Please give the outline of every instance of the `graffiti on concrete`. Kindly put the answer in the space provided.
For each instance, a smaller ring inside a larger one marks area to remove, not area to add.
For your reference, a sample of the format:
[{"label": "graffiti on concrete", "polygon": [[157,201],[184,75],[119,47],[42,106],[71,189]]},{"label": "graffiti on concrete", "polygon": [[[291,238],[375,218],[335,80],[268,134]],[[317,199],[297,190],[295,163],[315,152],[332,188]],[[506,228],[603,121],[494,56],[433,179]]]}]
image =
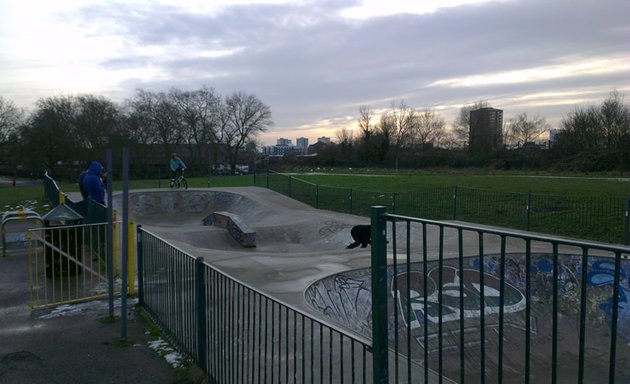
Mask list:
[{"label": "graffiti on concrete", "polygon": [[[388,272],[388,280],[390,288],[390,309],[396,308],[404,327],[421,328],[425,314],[429,328],[441,320],[442,324],[459,320],[461,315],[467,319],[480,318],[482,309],[487,317],[487,326],[495,324],[500,308],[500,294],[501,289],[500,270],[501,261],[499,255],[485,255],[484,259],[484,297],[481,296],[479,257],[466,257],[464,270],[459,269],[457,260],[444,260],[440,288],[440,270],[435,262],[430,262],[425,279],[422,263],[412,263],[408,272],[405,267],[398,266],[395,272],[390,265]],[[365,335],[370,336],[371,279],[369,269],[360,269],[339,274],[320,280],[309,287],[304,296],[311,307],[335,321]],[[592,325],[610,325],[612,317],[612,297],[614,278],[614,260],[589,256],[587,280],[586,319]],[[530,292],[532,313],[531,332],[536,334],[539,321],[534,321],[539,317],[547,319],[553,298],[553,256],[549,254],[536,254],[531,256],[530,271]],[[564,316],[574,316],[580,313],[581,303],[580,281],[582,260],[581,255],[558,255],[558,311]],[[505,315],[523,312],[526,306],[526,264],[524,254],[511,254],[505,258],[503,309]],[[630,281],[626,271],[630,269],[630,263],[623,259],[620,275],[618,317],[619,335],[630,341]],[[517,316],[507,316],[505,320],[508,326],[524,329],[525,319],[523,313]],[[459,298],[463,297],[463,314],[460,310]],[[460,293],[460,279],[464,291]],[[390,318],[390,326],[396,326]]]},{"label": "graffiti on concrete", "polygon": [[[424,275],[416,270],[397,275],[392,284],[391,293],[397,301],[402,315],[409,313],[413,316],[406,320],[407,325],[415,329],[425,314],[429,322],[436,323],[440,320],[440,301],[441,303],[441,318],[443,322],[458,321],[462,315],[467,318],[480,316],[482,308],[486,314],[499,313],[500,307],[500,279],[492,275],[486,273],[484,279],[484,294],[481,298],[480,271],[472,269],[460,270],[451,266],[444,266],[442,270],[442,290],[439,289],[440,273],[439,268],[435,267],[429,270],[427,277],[427,294],[424,296]],[[508,313],[517,312],[525,309],[525,296],[515,287],[507,283],[504,288],[504,312]],[[460,310],[460,297],[463,298],[463,314]],[[410,303],[411,307],[409,311],[406,303]]]}]

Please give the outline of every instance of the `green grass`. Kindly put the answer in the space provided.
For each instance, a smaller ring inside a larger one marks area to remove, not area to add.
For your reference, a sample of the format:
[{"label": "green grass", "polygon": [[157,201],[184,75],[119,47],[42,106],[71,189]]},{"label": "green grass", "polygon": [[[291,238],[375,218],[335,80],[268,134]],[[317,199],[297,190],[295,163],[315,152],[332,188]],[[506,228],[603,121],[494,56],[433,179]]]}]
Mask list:
[{"label": "green grass", "polygon": [[[617,243],[624,238],[623,210],[630,195],[630,180],[626,178],[549,175],[534,173],[398,172],[370,174],[364,172],[329,170],[327,174],[295,173],[290,178],[271,173],[270,188],[318,208],[369,216],[369,207],[375,205],[393,206],[394,198],[397,208],[396,213],[439,220],[451,220],[455,214],[457,220],[522,229],[530,229],[535,231]],[[43,180],[33,184],[20,184],[16,187],[0,186],[0,210],[7,211],[23,206],[44,214],[50,210],[44,195]],[[189,178],[189,188],[254,186],[254,175],[241,176],[225,176]],[[159,188],[169,189],[169,179],[156,180],[132,180],[129,184],[130,190]],[[76,183],[59,184],[62,192],[78,192]],[[524,210],[528,194],[531,193],[531,215],[527,217]],[[255,185],[266,186],[266,174],[259,174]],[[453,186],[457,186],[457,211],[453,212]],[[113,190],[120,191],[123,184],[115,181]]]},{"label": "green grass", "polygon": [[322,186],[351,188],[374,191],[391,192],[407,192],[420,189],[450,187],[455,186],[509,192],[568,195],[573,196],[595,196],[626,197],[630,196],[630,178],[625,179],[600,177],[554,176],[531,174],[470,174],[462,173],[458,174],[450,173],[439,174],[413,173],[378,175],[370,175],[351,173],[343,175],[339,174],[322,175],[294,174],[296,178]]}]

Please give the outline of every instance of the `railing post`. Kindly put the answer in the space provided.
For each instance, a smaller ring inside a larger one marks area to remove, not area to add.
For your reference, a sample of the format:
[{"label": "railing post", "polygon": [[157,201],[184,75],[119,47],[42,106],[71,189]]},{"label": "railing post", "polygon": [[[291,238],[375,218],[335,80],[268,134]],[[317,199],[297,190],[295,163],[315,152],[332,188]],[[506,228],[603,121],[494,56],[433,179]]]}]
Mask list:
[{"label": "railing post", "polygon": [[288,197],[292,197],[292,176],[288,176]]},{"label": "railing post", "polygon": [[143,259],[142,228],[140,224],[137,225],[136,236],[137,247],[136,252],[137,264],[138,294],[138,302],[141,307],[144,303],[144,298],[143,271]]},{"label": "railing post", "polygon": [[372,300],[372,347],[373,369],[373,383],[388,383],[388,338],[387,287],[386,238],[386,217],[385,219],[386,208],[382,206],[372,206],[371,211],[371,278]]},{"label": "railing post", "polygon": [[207,359],[206,352],[206,341],[207,337],[206,332],[206,311],[205,270],[204,257],[197,257],[195,260],[195,280],[196,300],[197,322],[197,365],[202,369],[204,373],[207,373],[207,368],[206,363]]},{"label": "railing post", "polygon": [[531,205],[531,192],[528,192],[527,196],[526,205],[526,230],[529,231],[530,229],[530,225]]},{"label": "railing post", "polygon": [[266,188],[269,189],[269,173],[270,173],[269,169],[267,169],[266,178]]},{"label": "railing post", "polygon": [[318,209],[319,209],[319,186],[320,185],[316,184],[315,205],[315,208]]},{"label": "railing post", "polygon": [[457,218],[457,198],[458,188],[456,184],[454,187],[453,185],[452,198],[452,203],[453,201],[452,210],[452,220],[456,220]]},{"label": "railing post", "polygon": [[392,193],[392,213],[396,214],[397,213],[396,204],[396,193]]}]

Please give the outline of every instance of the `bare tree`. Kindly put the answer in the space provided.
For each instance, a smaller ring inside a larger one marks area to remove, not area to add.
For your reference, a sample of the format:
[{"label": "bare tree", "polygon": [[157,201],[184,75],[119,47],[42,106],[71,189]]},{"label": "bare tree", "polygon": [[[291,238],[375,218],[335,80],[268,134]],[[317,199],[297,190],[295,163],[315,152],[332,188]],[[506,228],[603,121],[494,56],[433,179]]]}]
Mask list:
[{"label": "bare tree", "polygon": [[410,133],[412,144],[418,147],[424,147],[430,145],[435,145],[439,143],[444,134],[445,122],[438,114],[426,108],[423,112],[417,113],[415,117],[416,123],[412,124]]},{"label": "bare tree", "polygon": [[179,113],[184,143],[190,144],[191,151],[190,156],[195,159],[195,163],[206,164],[211,163],[211,153],[209,153],[210,144],[216,144],[218,139],[218,132],[220,124],[219,114],[221,99],[212,88],[204,88],[194,91],[182,91],[178,89],[172,89],[169,95]]},{"label": "bare tree", "polygon": [[490,107],[489,103],[484,100],[480,100],[476,102],[462,107],[461,108],[459,114],[453,124],[453,132],[455,140],[461,147],[465,147],[469,143],[470,120],[470,112],[482,108],[486,108]]},{"label": "bare tree", "polygon": [[624,97],[619,92],[615,90],[610,95],[602,104],[600,108],[600,118],[605,137],[606,147],[610,149],[619,149],[629,142],[630,138],[630,108],[624,102]]},{"label": "bare tree", "polygon": [[376,138],[377,132],[377,128],[374,119],[374,115],[369,106],[362,106],[358,109],[360,115],[358,121],[359,128],[358,147],[358,153],[359,159],[365,162],[370,163],[377,161],[379,151]]},{"label": "bare tree", "polygon": [[338,143],[340,147],[342,157],[346,160],[350,160],[352,156],[352,152],[354,145],[354,138],[353,131],[346,128],[342,128],[336,132],[336,138]]},{"label": "bare tree", "polygon": [[243,92],[236,92],[225,99],[223,111],[221,118],[221,130],[219,135],[221,142],[225,147],[228,153],[229,161],[232,175],[235,171],[239,153],[248,142],[254,140],[255,136],[260,132],[265,132],[269,127],[273,125],[270,108],[261,101],[255,95],[249,95]]},{"label": "bare tree", "polygon": [[508,121],[507,128],[506,143],[519,147],[527,143],[531,143],[550,128],[543,117],[537,116],[529,119],[526,113],[521,113]]},{"label": "bare tree", "polygon": [[71,97],[52,97],[43,99],[37,100],[37,108],[30,117],[29,122],[20,128],[20,136],[22,143],[23,152],[29,154],[29,166],[37,169],[42,167],[54,173],[58,172],[62,176],[66,177],[70,175],[69,167],[75,159],[75,155],[79,149],[78,144],[79,142],[75,136],[76,131],[74,115],[75,111]]},{"label": "bare tree", "polygon": [[561,147],[564,154],[575,154],[584,151],[592,151],[604,147],[604,136],[602,135],[601,120],[599,114],[599,110],[593,106],[586,108],[577,108],[561,121],[561,125],[563,129],[555,146]]},{"label": "bare tree", "polygon": [[12,132],[14,132],[22,122],[23,115],[23,111],[15,106],[15,104],[9,100],[5,100],[1,95],[0,98],[0,144],[4,143]]}]

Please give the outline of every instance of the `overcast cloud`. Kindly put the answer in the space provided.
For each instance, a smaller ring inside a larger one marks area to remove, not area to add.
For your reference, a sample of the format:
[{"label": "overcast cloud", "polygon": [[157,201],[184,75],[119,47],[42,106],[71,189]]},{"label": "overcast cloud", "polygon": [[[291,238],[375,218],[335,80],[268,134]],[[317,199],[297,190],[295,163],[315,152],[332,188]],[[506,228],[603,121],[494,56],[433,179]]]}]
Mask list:
[{"label": "overcast cloud", "polygon": [[503,109],[505,121],[521,112],[545,117],[552,127],[577,106],[600,104],[615,88],[627,97],[630,93],[630,3],[626,0],[400,1],[233,1],[23,1],[0,0],[0,13],[7,22],[0,25],[0,95],[29,110],[38,98],[83,93],[102,95],[118,102],[131,97],[138,88],[153,90],[214,88],[224,97],[238,90],[253,94],[271,108],[275,126],[259,140],[264,144],[275,144],[276,138],[308,137],[312,144],[320,135],[335,138],[335,132],[344,127],[351,128],[357,120],[359,107],[366,105],[377,112],[387,109],[396,100],[418,109],[432,108],[451,124],[462,105],[485,99],[492,106]]}]

